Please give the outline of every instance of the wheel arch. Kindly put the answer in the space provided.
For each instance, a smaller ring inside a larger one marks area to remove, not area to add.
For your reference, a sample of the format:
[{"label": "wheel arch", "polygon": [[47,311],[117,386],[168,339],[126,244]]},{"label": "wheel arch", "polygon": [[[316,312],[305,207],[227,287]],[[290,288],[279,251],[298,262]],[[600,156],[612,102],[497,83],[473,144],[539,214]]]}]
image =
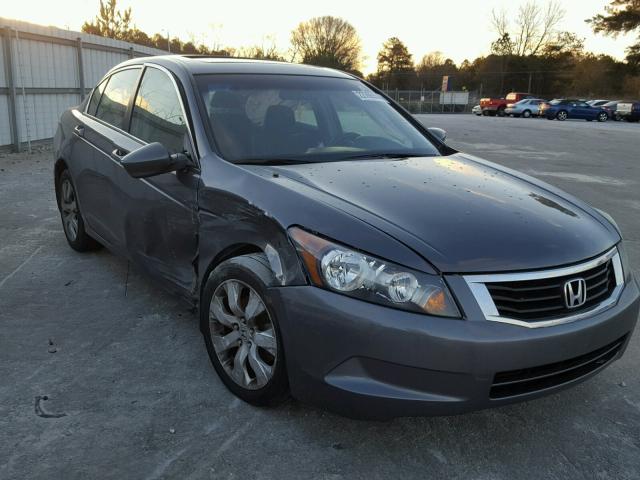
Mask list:
[{"label": "wheel arch", "polygon": [[[278,248],[267,242],[263,244],[248,242],[236,242],[228,245],[217,252],[206,264],[201,277],[198,293],[198,303],[202,305],[202,296],[206,285],[212,272],[222,263],[230,259],[251,254],[263,254],[267,259],[271,272],[276,280],[282,285],[289,284],[303,284],[307,282],[301,271],[297,272],[291,271],[292,259],[284,258],[292,252],[285,252],[282,248]],[[300,268],[300,264],[296,257],[293,264]]]},{"label": "wheel arch", "polygon": [[257,245],[250,243],[237,243],[228,246],[219,252],[209,263],[204,272],[200,286],[199,296],[201,296],[208,279],[214,269],[223,262],[232,258],[253,253],[264,253],[264,250]]},{"label": "wheel arch", "polygon": [[55,161],[54,168],[54,187],[55,191],[56,201],[59,207],[59,180],[60,176],[65,169],[68,169],[68,166],[64,158],[59,158]]}]

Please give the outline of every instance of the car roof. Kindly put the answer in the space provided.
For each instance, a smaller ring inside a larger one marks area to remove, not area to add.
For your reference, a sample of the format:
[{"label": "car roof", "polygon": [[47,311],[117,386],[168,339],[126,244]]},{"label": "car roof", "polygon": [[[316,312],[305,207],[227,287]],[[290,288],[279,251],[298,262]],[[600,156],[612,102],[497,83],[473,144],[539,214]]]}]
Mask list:
[{"label": "car roof", "polygon": [[352,75],[338,70],[322,67],[269,60],[260,60],[231,57],[192,55],[163,55],[159,56],[142,57],[130,60],[117,66],[117,68],[127,65],[138,65],[146,63],[155,63],[169,69],[180,67],[194,75],[203,74],[229,73],[246,74],[271,74],[316,76],[353,79]]}]

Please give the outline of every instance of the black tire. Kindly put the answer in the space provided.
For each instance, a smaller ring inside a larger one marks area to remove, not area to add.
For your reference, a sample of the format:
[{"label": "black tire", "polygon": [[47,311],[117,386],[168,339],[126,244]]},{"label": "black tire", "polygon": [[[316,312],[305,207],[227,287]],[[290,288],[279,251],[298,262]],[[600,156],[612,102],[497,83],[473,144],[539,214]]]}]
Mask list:
[{"label": "black tire", "polygon": [[481,111],[482,116],[489,116],[489,111],[487,110],[482,110],[482,113]]},{"label": "black tire", "polygon": [[556,119],[560,121],[565,121],[568,117],[568,112],[564,110],[560,110],[556,115]]},{"label": "black tire", "polygon": [[[79,203],[77,199],[75,186],[69,171],[65,168],[58,177],[56,183],[56,198],[66,239],[71,248],[79,252],[86,252],[100,249],[102,245],[89,235],[86,231]],[[67,211],[64,207],[64,194],[63,190],[67,184],[72,190],[73,201],[76,207],[75,212],[75,219],[77,222],[77,228],[75,236],[69,227],[69,223],[65,221],[65,212]]]},{"label": "black tire", "polygon": [[505,109],[503,108],[501,108],[496,111],[498,112],[496,112],[499,117],[504,117],[505,115]]},{"label": "black tire", "polygon": [[531,116],[531,111],[529,110],[524,110],[522,114],[523,117],[526,118],[530,118]]},{"label": "black tire", "polygon": [[606,122],[608,119],[609,118],[607,113],[605,112],[600,112],[597,118],[598,122]]},{"label": "black tire", "polygon": [[[206,347],[212,364],[225,386],[235,395],[246,402],[256,406],[274,406],[280,404],[289,398],[289,387],[285,361],[284,349],[279,324],[275,314],[275,310],[268,293],[268,287],[274,284],[274,278],[266,256],[262,254],[250,254],[233,258],[225,261],[216,267],[209,276],[203,290],[200,308],[200,323]],[[271,378],[263,387],[256,389],[245,388],[234,381],[224,368],[215,350],[212,338],[212,328],[209,315],[213,296],[217,288],[229,280],[236,280],[252,288],[259,296],[265,307],[276,334],[277,352]]]}]

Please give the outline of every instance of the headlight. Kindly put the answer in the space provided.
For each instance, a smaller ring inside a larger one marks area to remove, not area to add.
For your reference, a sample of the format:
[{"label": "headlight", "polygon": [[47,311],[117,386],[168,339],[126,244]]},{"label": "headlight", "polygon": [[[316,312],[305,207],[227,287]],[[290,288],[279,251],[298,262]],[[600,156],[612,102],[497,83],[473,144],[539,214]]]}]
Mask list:
[{"label": "headlight", "polygon": [[628,257],[622,241],[620,241],[617,246],[617,248],[620,258],[625,284],[630,282],[632,277],[632,272],[629,263]]},{"label": "headlight", "polygon": [[444,281],[440,276],[414,271],[348,248],[312,234],[296,227],[291,227],[289,233],[305,265],[309,278],[314,285],[363,300],[406,310],[440,316],[461,318],[460,312]]}]

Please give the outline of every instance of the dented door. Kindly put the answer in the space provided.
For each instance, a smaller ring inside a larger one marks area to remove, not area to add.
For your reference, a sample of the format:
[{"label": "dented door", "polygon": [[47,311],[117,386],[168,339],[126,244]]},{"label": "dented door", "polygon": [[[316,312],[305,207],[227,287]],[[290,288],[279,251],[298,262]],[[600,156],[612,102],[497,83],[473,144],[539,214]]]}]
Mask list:
[{"label": "dented door", "polygon": [[124,239],[128,255],[138,266],[170,287],[177,287],[177,292],[187,295],[193,290],[196,280],[194,263],[197,255],[197,227],[196,204],[199,175],[193,170],[168,173],[144,179],[134,179],[122,168],[119,169],[116,195],[120,198]]}]

